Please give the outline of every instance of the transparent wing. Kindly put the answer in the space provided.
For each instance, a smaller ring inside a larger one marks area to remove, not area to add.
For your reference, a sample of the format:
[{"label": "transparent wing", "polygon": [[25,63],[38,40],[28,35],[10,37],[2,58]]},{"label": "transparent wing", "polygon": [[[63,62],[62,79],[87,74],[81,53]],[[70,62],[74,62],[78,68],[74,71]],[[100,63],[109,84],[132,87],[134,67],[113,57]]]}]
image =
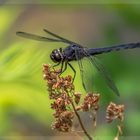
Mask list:
[{"label": "transparent wing", "polygon": [[21,31],[15,33],[18,34],[16,35],[29,39],[33,39],[34,40],[41,41],[54,42],[63,42],[61,40],[50,38],[40,36],[28,33],[24,32],[19,32]]},{"label": "transparent wing", "polygon": [[87,52],[85,48],[84,51],[84,55],[89,58],[90,62],[94,65],[101,75],[105,80],[110,89],[117,95],[120,96],[120,94],[113,80],[112,79],[110,74],[107,70],[101,63],[99,60],[100,59],[98,59],[94,56],[90,56]]},{"label": "transparent wing", "polygon": [[[93,83],[94,81],[93,76],[94,78],[93,73],[93,69],[91,69],[91,65],[89,59],[85,58],[81,59],[81,55],[83,55],[85,54],[81,54],[81,53],[80,51],[75,49],[75,53],[76,59],[78,63],[80,71],[81,78],[83,87],[87,93],[90,92],[95,91],[93,90],[94,88],[93,89],[94,84]],[[83,49],[82,47],[81,49]]]},{"label": "transparent wing", "polygon": [[16,35],[29,39],[31,39],[39,41],[55,42],[61,42],[69,44],[75,44],[80,45],[74,42],[64,38],[56,34],[51,32],[46,29],[43,29],[45,32],[54,37],[56,38],[50,38],[37,35],[36,35],[29,33],[19,31],[15,33],[18,34]]},{"label": "transparent wing", "polygon": [[85,90],[87,91],[85,83],[83,77],[84,79],[84,74],[82,61],[81,61],[79,52],[76,50],[75,51],[76,61],[77,59],[79,67],[80,71],[80,73],[82,80],[82,84]]},{"label": "transparent wing", "polygon": [[59,39],[63,42],[70,44],[77,44],[74,42],[69,40],[58,35],[47,30],[48,29],[43,29],[45,32],[53,36],[54,37],[58,38]]}]

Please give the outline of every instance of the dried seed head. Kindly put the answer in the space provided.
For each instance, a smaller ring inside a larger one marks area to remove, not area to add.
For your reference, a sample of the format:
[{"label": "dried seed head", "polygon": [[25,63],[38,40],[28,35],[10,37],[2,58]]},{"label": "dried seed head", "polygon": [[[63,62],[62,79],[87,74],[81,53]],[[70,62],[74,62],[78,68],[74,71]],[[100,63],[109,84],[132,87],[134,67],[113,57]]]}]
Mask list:
[{"label": "dried seed head", "polygon": [[70,97],[69,95],[72,91],[74,94],[74,86],[72,82],[72,77],[69,75],[65,77],[60,77],[60,70],[56,70],[52,69],[49,65],[43,65],[44,80],[48,81],[47,82],[49,95],[50,99],[54,99],[54,101],[51,105],[51,108],[56,111],[55,112],[53,115],[55,119],[55,121],[52,125],[52,128],[57,130],[59,131],[66,132],[70,131],[72,126],[72,122],[74,115],[72,111],[70,110],[68,112],[68,108],[70,109],[70,104],[72,101],[71,95]]},{"label": "dried seed head", "polygon": [[71,131],[72,125],[72,120],[74,116],[74,113],[70,111],[65,111],[61,113],[59,117],[60,118],[55,119],[57,120],[52,124],[52,129],[55,129],[62,132],[67,132]]},{"label": "dried seed head", "polygon": [[90,109],[94,109],[96,112],[99,108],[99,102],[100,94],[87,93],[89,94],[86,96],[85,95],[84,102],[82,105],[83,112],[84,111],[89,111]]},{"label": "dried seed head", "polygon": [[75,93],[74,96],[74,100],[77,105],[80,101],[81,97],[81,93]]},{"label": "dried seed head", "polygon": [[106,112],[106,118],[107,122],[111,122],[116,119],[120,119],[118,120],[123,121],[124,117],[124,105],[116,105],[115,103],[111,102],[108,106]]},{"label": "dried seed head", "polygon": [[62,96],[70,91],[73,91],[74,90],[74,86],[72,82],[72,76],[69,75],[65,77],[60,77],[60,73],[59,72],[57,72],[61,70],[56,70],[52,69],[50,65],[45,64],[44,66],[43,64],[43,71],[44,75],[43,73],[44,80],[48,81],[47,82],[48,89],[50,97],[50,99],[55,99],[61,96]]}]

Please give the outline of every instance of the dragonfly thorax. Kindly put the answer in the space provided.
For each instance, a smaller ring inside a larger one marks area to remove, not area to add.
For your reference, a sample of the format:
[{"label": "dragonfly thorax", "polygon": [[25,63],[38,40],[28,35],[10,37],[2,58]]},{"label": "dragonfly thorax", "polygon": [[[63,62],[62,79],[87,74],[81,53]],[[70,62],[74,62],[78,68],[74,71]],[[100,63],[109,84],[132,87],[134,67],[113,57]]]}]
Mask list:
[{"label": "dragonfly thorax", "polygon": [[51,60],[56,63],[57,62],[61,62],[63,60],[62,49],[61,48],[59,49],[54,49],[50,55]]}]

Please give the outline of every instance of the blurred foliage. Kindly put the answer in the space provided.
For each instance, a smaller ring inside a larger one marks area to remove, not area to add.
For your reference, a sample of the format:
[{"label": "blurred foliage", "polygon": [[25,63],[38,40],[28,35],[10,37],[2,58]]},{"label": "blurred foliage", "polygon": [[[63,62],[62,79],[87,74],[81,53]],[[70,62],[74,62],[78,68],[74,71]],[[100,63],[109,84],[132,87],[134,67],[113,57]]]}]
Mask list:
[{"label": "blurred foliage", "polygon": [[[49,27],[53,29],[52,31],[57,32],[68,38],[73,38],[73,40],[79,40],[79,42],[84,43],[84,39],[89,41],[89,47],[99,47],[130,42],[134,42],[139,41],[140,31],[140,18],[139,20],[140,12],[140,5],[132,5],[128,4],[124,5],[120,4],[113,5],[108,5],[53,5],[28,5],[1,5],[0,10],[0,87],[0,125],[1,123],[0,132],[1,136],[21,135],[25,136],[30,135],[52,135],[53,131],[49,128],[52,120],[52,112],[50,108],[50,101],[49,101],[46,89],[47,89],[42,77],[42,64],[47,63],[51,63],[49,56],[51,52],[54,48],[65,47],[61,44],[40,42],[19,38],[14,33],[19,30],[40,34],[42,28]],[[139,73],[140,69],[139,60],[139,49],[135,50],[112,53],[99,56],[101,60],[111,72],[114,80],[121,92],[121,98],[117,98],[106,86],[102,79],[98,77],[97,73],[94,73],[96,84],[96,91],[100,92],[102,96],[101,108],[105,109],[107,104],[112,100],[126,104],[126,122],[124,130],[124,135],[139,135],[139,131],[140,127],[139,123],[139,109],[136,107],[140,105],[140,100],[136,97],[140,97],[140,77]],[[97,131],[97,135],[102,135],[111,136],[111,138],[103,138],[106,139],[111,139],[116,133],[114,132],[116,127],[115,125],[105,125],[103,121],[97,123],[100,125]],[[85,93],[80,82],[81,81],[77,62],[73,62],[72,64],[77,71],[77,76],[75,82],[76,90]],[[63,74],[73,74],[70,68]],[[103,109],[101,112],[106,113]]]}]

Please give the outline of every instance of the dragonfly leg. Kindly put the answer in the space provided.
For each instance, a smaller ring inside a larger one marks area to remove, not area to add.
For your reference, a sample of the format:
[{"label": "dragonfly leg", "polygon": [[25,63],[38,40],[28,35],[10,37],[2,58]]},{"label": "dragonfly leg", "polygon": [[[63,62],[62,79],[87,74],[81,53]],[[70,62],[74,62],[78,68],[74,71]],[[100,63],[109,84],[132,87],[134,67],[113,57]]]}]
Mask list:
[{"label": "dragonfly leg", "polygon": [[53,68],[59,65],[61,62],[59,62],[51,67],[53,67]]},{"label": "dragonfly leg", "polygon": [[62,73],[64,65],[64,61],[59,62],[61,63],[60,74]]},{"label": "dragonfly leg", "polygon": [[60,65],[61,62],[58,62],[58,63],[52,66],[53,70],[55,70],[55,67],[59,65]]},{"label": "dragonfly leg", "polygon": [[[67,68],[67,66],[68,62],[66,61],[64,66],[64,70],[62,67],[61,71],[61,75],[64,71],[65,73],[65,71]],[[63,63],[64,63],[64,62],[63,61]]]},{"label": "dragonfly leg", "polygon": [[73,71],[74,72],[73,81],[71,82],[74,82],[76,74],[76,71],[70,63],[68,63],[68,64]]},{"label": "dragonfly leg", "polygon": [[[56,64],[52,66],[54,70],[54,66],[55,67],[61,64],[61,67],[59,73],[61,74],[66,70],[67,66],[67,61],[66,63],[65,60],[63,60],[61,61]],[[65,68],[64,66],[64,62],[65,62]],[[64,67],[64,69],[62,68]]]}]

